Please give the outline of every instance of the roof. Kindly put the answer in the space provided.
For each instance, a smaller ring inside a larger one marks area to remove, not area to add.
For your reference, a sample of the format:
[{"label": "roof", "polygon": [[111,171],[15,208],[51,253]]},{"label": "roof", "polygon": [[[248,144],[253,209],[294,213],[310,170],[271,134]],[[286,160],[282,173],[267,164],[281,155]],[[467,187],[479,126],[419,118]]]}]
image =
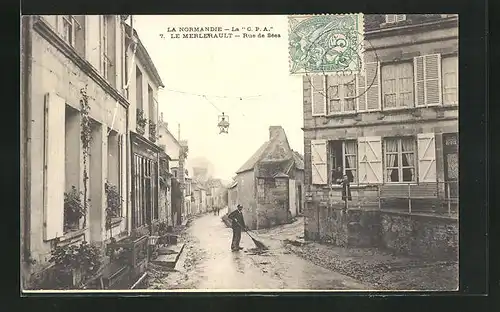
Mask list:
[{"label": "roof", "polygon": [[293,156],[295,163],[295,165],[296,169],[300,170],[304,170],[304,159],[302,155],[296,151],[293,152]]},{"label": "roof", "polygon": [[260,159],[269,145],[270,145],[271,141],[266,141],[265,143],[260,146],[260,147],[236,172],[237,173],[246,172],[244,171],[252,170]]},{"label": "roof", "polygon": [[238,184],[238,182],[233,182],[229,187],[229,189],[231,189],[237,186]]},{"label": "roof", "polygon": [[260,178],[288,177],[287,173],[294,164],[294,159],[287,159],[289,160],[273,161],[263,161],[258,164],[257,169],[256,176]]},{"label": "roof", "polygon": [[[134,36],[137,38],[138,46],[137,52],[137,56],[141,59],[145,61],[144,67],[148,72],[154,79],[157,84],[161,87],[165,87],[157,70],[147,50],[141,41],[136,30],[137,29],[133,29]],[[126,23],[123,23],[126,32],[129,33],[131,29],[131,26]],[[127,38],[130,40],[129,36]]]}]

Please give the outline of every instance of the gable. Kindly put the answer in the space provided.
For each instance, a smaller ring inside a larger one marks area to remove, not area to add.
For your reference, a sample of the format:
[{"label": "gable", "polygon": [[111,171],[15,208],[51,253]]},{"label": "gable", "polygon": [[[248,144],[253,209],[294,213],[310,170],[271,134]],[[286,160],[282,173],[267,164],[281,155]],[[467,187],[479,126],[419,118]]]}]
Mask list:
[{"label": "gable", "polygon": [[246,161],[236,172],[236,173],[240,173],[245,171],[252,170],[255,166],[256,162],[257,163],[268,146],[270,142],[271,141],[267,141]]}]

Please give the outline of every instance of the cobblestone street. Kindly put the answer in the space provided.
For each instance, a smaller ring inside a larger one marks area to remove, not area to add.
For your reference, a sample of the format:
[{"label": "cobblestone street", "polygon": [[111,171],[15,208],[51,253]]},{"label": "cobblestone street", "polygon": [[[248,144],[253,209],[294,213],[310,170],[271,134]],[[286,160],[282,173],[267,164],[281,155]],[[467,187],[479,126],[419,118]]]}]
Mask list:
[{"label": "cobblestone street", "polygon": [[255,252],[255,247],[252,241],[247,235],[243,235],[241,245],[244,249],[239,252],[230,252],[231,229],[227,228],[221,220],[220,216],[207,215],[194,219],[184,236],[183,241],[186,245],[185,249],[179,260],[176,271],[163,272],[158,268],[151,268],[147,288],[152,289],[186,289],[249,290],[301,289],[316,290],[321,289],[328,290],[371,289],[366,285],[362,284],[351,278],[316,265],[293,254],[285,248],[280,240],[273,239],[267,235],[257,238],[268,246],[269,250],[264,253]]}]

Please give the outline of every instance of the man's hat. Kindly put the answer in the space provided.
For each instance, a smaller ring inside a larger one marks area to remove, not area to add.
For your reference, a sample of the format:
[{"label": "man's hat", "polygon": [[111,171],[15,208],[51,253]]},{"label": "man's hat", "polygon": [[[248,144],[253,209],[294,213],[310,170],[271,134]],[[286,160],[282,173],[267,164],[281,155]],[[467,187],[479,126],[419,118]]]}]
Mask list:
[{"label": "man's hat", "polygon": [[243,207],[240,203],[239,205],[238,203],[237,208],[243,208]]}]

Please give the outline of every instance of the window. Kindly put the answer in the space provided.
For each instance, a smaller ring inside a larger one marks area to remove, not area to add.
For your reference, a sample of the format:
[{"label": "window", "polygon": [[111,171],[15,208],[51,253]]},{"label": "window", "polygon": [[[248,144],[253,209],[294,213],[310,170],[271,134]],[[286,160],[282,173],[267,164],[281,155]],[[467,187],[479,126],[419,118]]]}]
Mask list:
[{"label": "window", "polygon": [[328,114],[337,114],[344,113],[355,112],[356,102],[356,80],[354,74],[349,76],[327,76],[327,82],[328,110]]},{"label": "window", "polygon": [[61,16],[57,16],[56,20],[57,26],[58,31],[65,42],[66,41],[70,45],[75,48],[78,54],[83,57],[85,56],[85,15],[63,15]]},{"label": "window", "polygon": [[458,56],[455,55],[453,56],[442,57],[442,84],[443,104],[458,104]]},{"label": "window", "polygon": [[415,155],[416,157],[415,149],[416,141],[412,136],[407,138],[387,138],[384,140],[385,144],[385,160],[386,182],[412,182],[416,181],[415,168]]},{"label": "window", "polygon": [[[77,195],[80,190],[80,143],[80,115],[79,111],[66,104],[65,115],[65,128],[64,132],[65,136],[64,150],[65,156],[65,192],[69,194],[74,187],[73,195]],[[73,218],[65,213],[64,216],[64,232],[66,233],[72,230],[80,229],[80,219]]]},{"label": "window", "polygon": [[138,228],[150,223],[151,219],[157,219],[158,215],[157,189],[156,178],[157,163],[150,159],[137,154],[134,154],[133,164],[134,168],[133,183],[134,201],[132,219],[132,228]]},{"label": "window", "polygon": [[102,21],[103,19],[102,36],[102,49],[103,57],[102,55],[103,63],[103,75],[110,84],[114,87],[116,87],[116,71],[115,67],[116,51],[116,20],[114,15],[104,15]]},{"label": "window", "polygon": [[406,15],[402,14],[387,14],[386,16],[385,14],[386,23],[395,23],[399,22],[407,20],[406,19]]},{"label": "window", "polygon": [[381,70],[382,72],[382,93],[383,109],[389,109],[404,108],[413,107],[413,64],[405,62],[406,63],[399,63],[383,65]]},{"label": "window", "polygon": [[329,144],[329,161],[328,161],[331,174],[329,176],[330,182],[335,184],[337,179],[342,179],[343,175],[347,175],[348,178],[351,183],[358,183],[357,166],[357,142],[353,140],[354,141],[330,141]]},{"label": "window", "polygon": [[143,84],[142,73],[140,69],[136,66],[136,101],[137,109],[143,110],[143,90],[142,86]]},{"label": "window", "polygon": [[[107,156],[107,182],[116,187],[121,196],[121,169],[122,161],[121,157],[122,153],[121,151],[122,147],[121,137],[116,131],[108,129],[109,133],[107,140],[107,147],[108,151]],[[120,217],[123,211],[118,211]]]},{"label": "window", "polygon": [[72,15],[63,15],[62,18],[62,35],[64,40],[68,43],[73,46],[75,45],[75,40],[74,42],[75,36],[75,25],[74,20]]}]

